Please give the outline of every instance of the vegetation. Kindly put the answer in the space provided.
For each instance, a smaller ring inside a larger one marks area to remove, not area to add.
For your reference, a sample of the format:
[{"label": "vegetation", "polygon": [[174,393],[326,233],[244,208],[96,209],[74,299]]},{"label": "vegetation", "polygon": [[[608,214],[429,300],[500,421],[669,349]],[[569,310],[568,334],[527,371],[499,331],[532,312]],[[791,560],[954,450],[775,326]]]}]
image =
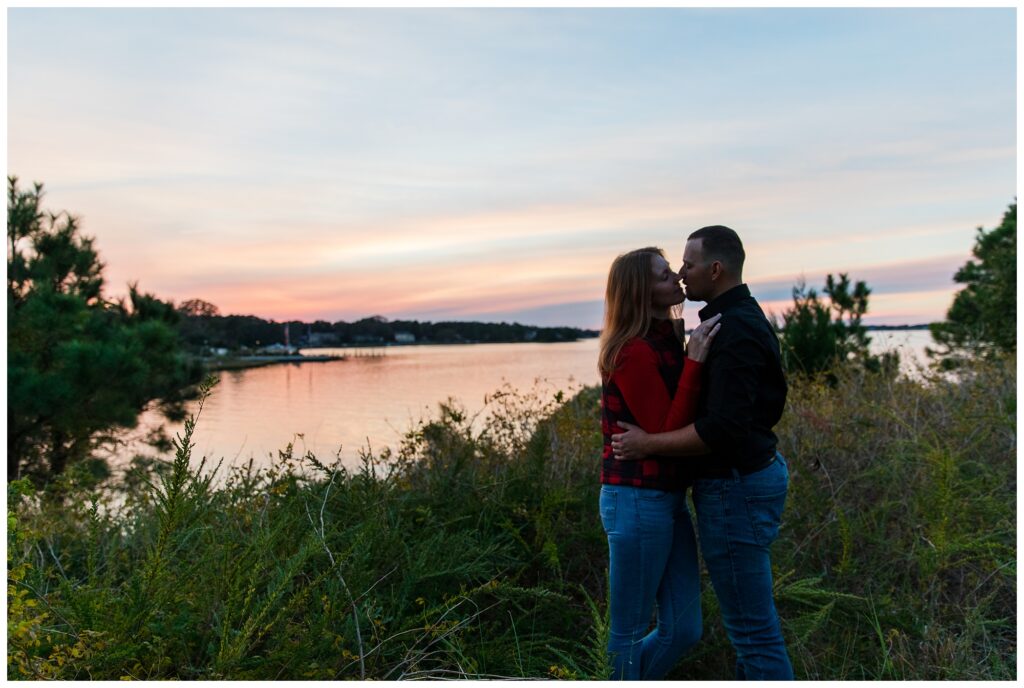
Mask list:
[{"label": "vegetation", "polygon": [[[7,342],[8,346],[8,480],[27,476],[40,485],[65,471],[71,464],[88,459],[113,427],[134,427],[139,412],[150,401],[159,400],[170,413],[178,409],[188,384],[198,381],[199,371],[183,355],[177,333],[177,316],[172,306],[131,286],[128,299],[111,302],[103,297],[102,264],[90,238],[80,235],[78,219],[66,213],[48,213],[41,209],[42,184],[27,190],[19,189],[15,177],[8,180]],[[93,467],[102,472],[102,465],[92,462]]]},{"label": "vegetation", "polygon": [[977,262],[970,260],[954,275],[954,281],[965,286],[956,296],[948,312],[946,322],[932,324],[932,336],[940,347],[936,352],[950,368],[968,357],[979,355],[991,356],[996,354],[1016,351],[1016,202],[1005,211],[1001,224],[988,232],[979,226],[973,253]]},{"label": "vegetation", "polygon": [[248,349],[286,343],[286,327],[291,345],[319,346],[383,345],[403,342],[403,335],[411,335],[415,343],[474,343],[574,341],[581,338],[597,336],[597,332],[569,327],[534,327],[520,324],[446,321],[437,323],[387,319],[381,316],[367,317],[352,323],[318,321],[311,323],[292,321],[282,323],[266,320],[250,315],[221,315],[215,305],[197,299],[184,302],[177,308],[182,317],[181,326],[182,336],[193,350],[202,350],[207,348]]},{"label": "vegetation", "polygon": [[[202,407],[186,422],[172,462],[133,466],[120,477],[98,473],[86,458],[111,427],[133,425],[138,411],[149,399],[175,400],[194,374],[180,354],[178,330],[196,347],[283,341],[282,325],[242,316],[221,317],[212,304],[190,300],[177,309],[132,287],[127,302],[102,299],[102,263],[72,216],[41,211],[42,186],[24,192],[8,179],[8,679],[218,679],[607,678],[607,546],[598,515],[599,389],[587,388],[544,404],[537,395],[504,388],[492,396],[479,424],[451,400],[409,432],[397,451],[365,452],[357,469],[285,447],[274,466],[225,469],[194,460],[192,438]],[[937,338],[951,349],[982,354],[961,356],[955,374],[922,371],[916,379],[897,376],[893,358],[869,356],[863,317],[871,290],[844,275],[826,282],[827,307],[803,284],[794,289],[794,308],[784,315],[783,347],[791,378],[788,408],[777,431],[790,467],[791,487],[779,539],[773,549],[775,592],[797,679],[1008,680],[1016,679],[1016,346],[994,320],[1008,310],[1009,251],[1015,256],[1015,204],[999,229],[979,235],[976,258],[957,274],[967,286]],[[392,322],[372,317],[356,323],[298,325],[350,341],[382,341],[406,331],[421,341],[517,341],[528,336],[521,325]],[[717,680],[732,677],[734,656],[704,576],[704,640],[667,678]],[[552,328],[551,337],[576,338],[578,330]]]},{"label": "vegetation", "polygon": [[[190,463],[192,423],[187,424],[174,463],[150,485],[133,475],[102,496],[82,485],[75,470],[60,478],[66,507],[56,511],[24,480],[8,485],[8,678],[272,679],[533,677],[595,679],[605,677],[606,544],[597,513],[596,459],[600,448],[598,390],[588,387],[557,408],[508,389],[493,395],[483,425],[474,425],[455,403],[443,404],[437,418],[415,427],[395,453],[367,454],[356,471],[284,450],[272,469],[246,467],[213,479],[210,469]],[[791,491],[774,556],[776,595],[797,678],[811,680],[872,679],[1014,679],[1016,668],[1015,357],[975,361],[954,377],[926,373],[923,381],[869,374],[856,365],[837,370],[834,384],[796,377],[779,434],[791,468]],[[731,677],[733,657],[705,577],[705,637],[669,678],[714,680]]]},{"label": "vegetation", "polygon": [[851,287],[849,276],[843,272],[837,280],[829,273],[823,292],[828,298],[828,304],[823,303],[815,289],[809,287],[802,281],[793,288],[793,307],[783,313],[781,325],[776,321],[776,328],[782,331],[781,343],[783,364],[787,372],[813,376],[826,373],[834,382],[833,371],[853,364],[871,371],[885,370],[894,374],[898,366],[898,355],[891,352],[878,357],[869,352],[870,337],[861,321],[867,311],[870,291],[865,282],[859,281]]}]

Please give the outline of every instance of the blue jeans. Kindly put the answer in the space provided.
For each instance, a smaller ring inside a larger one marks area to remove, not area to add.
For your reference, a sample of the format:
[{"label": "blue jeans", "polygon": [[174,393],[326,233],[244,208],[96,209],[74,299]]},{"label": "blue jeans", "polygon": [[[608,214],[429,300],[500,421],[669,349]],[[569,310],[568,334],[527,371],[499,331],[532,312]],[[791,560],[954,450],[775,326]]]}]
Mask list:
[{"label": "blue jeans", "polygon": [[[613,668],[613,679],[661,679],[690,647],[700,639],[702,628],[699,573],[696,543],[684,492],[672,492],[623,486],[602,485],[600,497],[600,514],[609,542],[610,631],[608,649]],[[657,606],[657,626],[648,633],[655,602]]]},{"label": "blue jeans", "polygon": [[720,605],[723,623],[736,652],[736,679],[741,680],[793,680],[793,674],[772,595],[773,587],[769,548],[777,536],[788,487],[788,470],[782,454],[776,454],[776,460],[762,470],[743,476],[737,475],[723,479],[702,479],[695,482],[693,493],[702,555]]}]

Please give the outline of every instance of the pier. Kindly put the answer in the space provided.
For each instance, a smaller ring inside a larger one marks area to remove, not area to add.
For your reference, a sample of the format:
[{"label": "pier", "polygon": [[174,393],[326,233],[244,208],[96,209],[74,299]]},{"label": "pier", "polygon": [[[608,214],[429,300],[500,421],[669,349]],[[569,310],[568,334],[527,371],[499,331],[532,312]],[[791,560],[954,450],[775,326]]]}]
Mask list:
[{"label": "pier", "polygon": [[386,348],[382,347],[354,347],[350,349],[343,349],[343,358],[383,358],[386,354]]},{"label": "pier", "polygon": [[204,365],[208,371],[243,369],[281,363],[292,363],[296,364],[303,363],[336,361],[345,360],[346,356],[342,355],[254,355],[252,356],[245,356],[209,358],[202,359]]}]

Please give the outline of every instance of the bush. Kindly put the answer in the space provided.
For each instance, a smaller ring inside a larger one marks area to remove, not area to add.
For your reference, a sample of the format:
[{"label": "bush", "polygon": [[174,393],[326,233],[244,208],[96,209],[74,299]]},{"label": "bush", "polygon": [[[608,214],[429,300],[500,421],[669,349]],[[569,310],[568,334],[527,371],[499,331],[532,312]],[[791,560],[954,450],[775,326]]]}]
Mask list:
[{"label": "bush", "polygon": [[[591,389],[557,410],[506,388],[491,400],[495,413],[480,432],[454,402],[443,405],[439,417],[412,430],[397,454],[365,455],[361,469],[352,472],[285,449],[268,470],[235,469],[216,487],[210,473],[190,468],[192,420],[186,426],[172,470],[154,485],[90,502],[88,489],[64,488],[76,509],[64,515],[48,511],[45,499],[11,499],[9,553],[9,641],[20,661],[9,663],[9,678],[118,679],[254,679],[419,678],[570,675],[587,678],[603,671],[603,653],[579,654],[579,640],[591,632],[595,595],[604,594],[603,538],[595,521],[597,492],[577,489],[588,457],[598,454],[593,430],[578,420],[596,415],[596,395]],[[559,462],[546,460],[557,447]],[[49,606],[60,614],[39,614]]]},{"label": "bush", "polygon": [[[605,678],[607,544],[598,517],[599,389],[589,388],[551,405],[505,388],[490,399],[488,416],[472,419],[452,401],[410,432],[397,452],[366,453],[355,471],[283,450],[273,468],[236,468],[215,484],[206,470],[190,468],[190,423],[170,472],[152,484],[98,496],[88,484],[67,474],[63,511],[18,480],[8,486],[8,678],[193,679]],[[798,679],[1014,679],[1016,650],[1015,529],[1015,359],[977,362],[953,378],[891,379],[851,369],[838,373],[833,384],[796,380],[778,433],[792,473],[791,491],[773,558],[778,606]],[[719,680],[732,676],[734,656],[719,619],[713,592],[705,577],[705,638],[668,678]]]},{"label": "bush", "polygon": [[793,306],[782,314],[782,324],[775,322],[776,329],[781,331],[781,350],[783,366],[787,372],[812,377],[824,376],[831,381],[835,381],[834,372],[853,365],[873,372],[884,372],[893,376],[898,368],[898,354],[893,351],[877,357],[869,352],[870,337],[861,321],[867,310],[871,290],[864,281],[859,281],[852,286],[847,274],[840,274],[838,280],[828,274],[823,292],[828,298],[827,306],[819,297],[817,291],[801,281],[792,290]]}]

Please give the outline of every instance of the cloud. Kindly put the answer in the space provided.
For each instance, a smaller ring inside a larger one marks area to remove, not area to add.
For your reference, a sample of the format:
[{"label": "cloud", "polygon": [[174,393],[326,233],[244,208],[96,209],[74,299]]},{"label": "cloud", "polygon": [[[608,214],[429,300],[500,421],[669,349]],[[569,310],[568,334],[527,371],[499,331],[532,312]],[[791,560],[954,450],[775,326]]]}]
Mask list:
[{"label": "cloud", "polygon": [[[82,215],[85,233],[96,235],[112,291],[133,279],[166,298],[203,298],[268,317],[360,317],[371,312],[564,315],[592,327],[593,309],[565,306],[599,299],[612,257],[640,245],[661,244],[677,262],[686,233],[705,224],[728,224],[741,232],[748,250],[748,280],[785,302],[793,279],[803,273],[815,284],[828,272],[848,271],[876,289],[872,308],[888,294],[910,294],[916,280],[938,292],[943,259],[968,253],[976,225],[994,218],[1015,192],[1014,35],[1011,10],[980,12],[919,11],[491,10],[14,10],[9,15],[8,172],[47,183],[50,206]],[[906,268],[881,264],[880,255],[906,258]],[[948,50],[985,41],[986,50]]]},{"label": "cloud", "polygon": [[[530,308],[516,308],[495,310],[482,315],[483,319],[490,322],[516,322],[527,325],[546,327],[574,326],[589,329],[600,329],[604,305],[602,300],[584,300],[546,305]],[[474,312],[466,314],[465,309],[438,309],[424,312],[418,317],[434,321],[443,320],[481,320],[481,314]]]},{"label": "cloud", "polygon": [[[952,276],[966,261],[966,255],[952,254],[928,259],[886,263],[860,267],[854,270],[844,270],[852,282],[863,281],[872,289],[872,299],[881,294],[907,294],[928,291],[950,291],[954,286]],[[824,286],[827,271],[817,271],[789,277],[751,281],[750,286],[756,297],[771,301],[785,299],[790,296],[794,285],[801,279],[820,294]],[[839,272],[834,270],[833,275],[838,278]]]},{"label": "cloud", "polygon": [[[868,312],[864,319],[865,324],[879,325],[918,324],[943,320],[957,288],[951,277],[967,259],[961,255],[949,255],[931,259],[880,264],[848,272],[851,282],[864,281],[872,291],[869,297]],[[800,276],[788,279],[761,280],[750,284],[751,290],[766,312],[771,312],[780,318],[783,312],[792,307],[792,289]],[[822,291],[825,281],[825,272],[803,275],[808,287],[812,287],[824,298]]]}]

